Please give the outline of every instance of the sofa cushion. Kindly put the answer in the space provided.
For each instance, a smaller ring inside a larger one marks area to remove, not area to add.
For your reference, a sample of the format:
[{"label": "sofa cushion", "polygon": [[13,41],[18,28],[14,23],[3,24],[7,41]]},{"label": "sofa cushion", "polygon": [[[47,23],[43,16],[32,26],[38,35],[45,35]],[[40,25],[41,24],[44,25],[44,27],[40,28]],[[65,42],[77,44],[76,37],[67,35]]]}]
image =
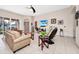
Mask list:
[{"label": "sofa cushion", "polygon": [[12,34],[13,34],[16,39],[20,37],[21,36],[19,32],[11,30],[7,31]]},{"label": "sofa cushion", "polygon": [[31,38],[31,35],[29,34],[27,35],[23,35],[20,37],[14,40],[15,43],[20,41],[23,40]]}]

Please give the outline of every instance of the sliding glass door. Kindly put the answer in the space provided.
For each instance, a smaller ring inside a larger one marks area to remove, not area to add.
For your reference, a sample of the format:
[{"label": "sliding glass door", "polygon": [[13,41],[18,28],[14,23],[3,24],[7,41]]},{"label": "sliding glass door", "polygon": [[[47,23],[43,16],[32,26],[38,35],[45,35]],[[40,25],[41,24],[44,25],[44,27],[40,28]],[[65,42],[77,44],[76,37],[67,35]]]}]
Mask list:
[{"label": "sliding glass door", "polygon": [[4,31],[8,30],[12,30],[20,28],[19,27],[19,20],[18,19],[14,19],[4,18]]},{"label": "sliding glass door", "polygon": [[0,34],[1,34],[5,31],[10,30],[19,29],[19,20],[17,19],[13,19],[4,17],[0,17]]}]

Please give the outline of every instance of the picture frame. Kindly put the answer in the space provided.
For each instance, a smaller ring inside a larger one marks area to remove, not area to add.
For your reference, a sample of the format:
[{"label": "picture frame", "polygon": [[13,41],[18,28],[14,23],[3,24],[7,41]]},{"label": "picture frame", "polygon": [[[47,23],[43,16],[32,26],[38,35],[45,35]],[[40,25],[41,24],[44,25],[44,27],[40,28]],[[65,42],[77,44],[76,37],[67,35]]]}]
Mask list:
[{"label": "picture frame", "polygon": [[58,20],[58,25],[63,25],[64,23],[64,21],[62,20]]},{"label": "picture frame", "polygon": [[40,20],[40,27],[46,27],[48,24],[48,20],[44,19],[42,20]]},{"label": "picture frame", "polygon": [[56,18],[52,18],[51,20],[51,24],[56,24]]}]

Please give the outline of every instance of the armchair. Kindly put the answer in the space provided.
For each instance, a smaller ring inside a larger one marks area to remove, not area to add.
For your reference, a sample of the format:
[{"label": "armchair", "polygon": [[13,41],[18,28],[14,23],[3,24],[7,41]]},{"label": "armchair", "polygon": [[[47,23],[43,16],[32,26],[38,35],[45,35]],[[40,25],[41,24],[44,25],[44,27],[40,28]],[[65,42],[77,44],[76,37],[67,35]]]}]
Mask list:
[{"label": "armchair", "polygon": [[31,34],[23,35],[22,35],[18,32],[17,31],[9,30],[10,31],[6,31],[5,34],[5,39],[9,47],[14,53],[18,50],[28,45],[30,45],[31,41]]}]

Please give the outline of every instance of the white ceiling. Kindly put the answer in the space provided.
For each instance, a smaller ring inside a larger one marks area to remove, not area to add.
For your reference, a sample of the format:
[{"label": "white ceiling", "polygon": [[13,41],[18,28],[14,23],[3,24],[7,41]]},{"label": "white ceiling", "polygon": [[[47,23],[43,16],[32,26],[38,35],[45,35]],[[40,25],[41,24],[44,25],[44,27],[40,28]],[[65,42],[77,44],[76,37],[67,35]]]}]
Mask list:
[{"label": "white ceiling", "polygon": [[23,15],[31,15],[29,16],[39,15],[53,11],[59,10],[62,9],[69,7],[69,5],[33,5],[34,9],[35,7],[36,13],[34,15],[32,11],[33,10],[26,8],[30,6],[28,5],[0,5],[0,9],[6,10],[12,12],[17,13]]}]

